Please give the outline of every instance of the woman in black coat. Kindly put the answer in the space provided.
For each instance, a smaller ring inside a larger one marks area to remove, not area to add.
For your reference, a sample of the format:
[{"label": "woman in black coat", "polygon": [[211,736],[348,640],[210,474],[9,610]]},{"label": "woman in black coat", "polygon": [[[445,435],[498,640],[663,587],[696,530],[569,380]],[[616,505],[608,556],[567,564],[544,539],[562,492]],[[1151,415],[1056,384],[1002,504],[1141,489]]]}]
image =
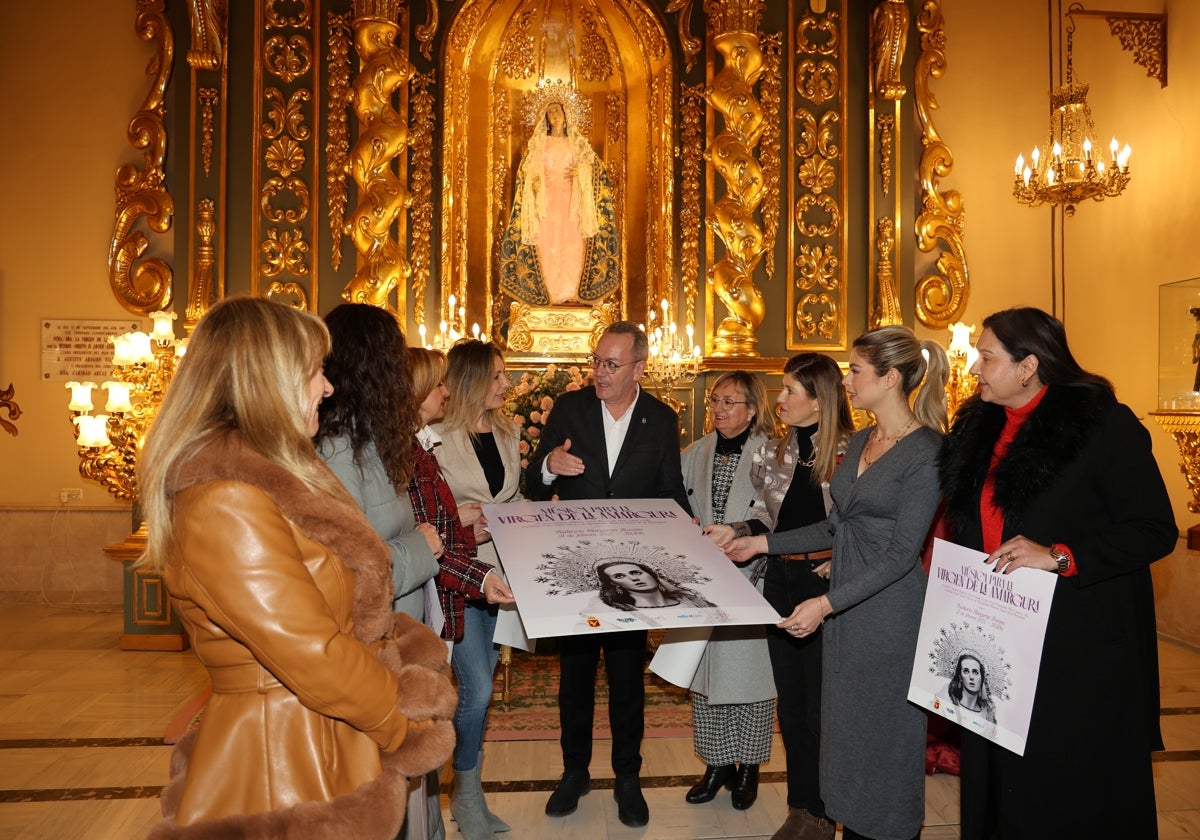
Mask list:
[{"label": "woman in black coat", "polygon": [[1024,758],[964,730],[962,754],[962,836],[965,840],[1082,837],[1156,838],[1156,813],[1150,753],[1162,748],[1154,602],[1149,565],[1174,549],[1179,535],[1162,478],[1152,454],[1149,434],[1127,406],[1117,402],[1109,381],[1083,370],[1070,353],[1062,323],[1038,309],[1019,307],[989,315],[978,343],[979,359],[970,371],[979,377],[979,392],[960,409],[944,445],[940,468],[952,538],[960,544],[987,552],[997,574],[1028,566],[1057,576]]}]

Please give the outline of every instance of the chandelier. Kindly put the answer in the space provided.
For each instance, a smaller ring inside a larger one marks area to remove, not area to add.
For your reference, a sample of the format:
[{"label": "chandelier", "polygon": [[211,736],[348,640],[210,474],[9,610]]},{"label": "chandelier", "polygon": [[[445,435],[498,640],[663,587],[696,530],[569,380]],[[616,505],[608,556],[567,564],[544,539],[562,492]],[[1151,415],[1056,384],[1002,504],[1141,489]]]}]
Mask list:
[{"label": "chandelier", "polygon": [[153,328],[151,333],[133,332],[109,338],[114,345],[113,378],[99,386],[108,392],[103,413],[94,414],[92,391],[98,387],[95,382],[67,382],[66,387],[72,391],[68,408],[75,428],[81,476],[96,481],[118,499],[138,501],[136,469],[138,455],[146,433],[159,408],[185,348],[186,339],[175,339],[172,322],[177,317],[173,312],[152,312]]},{"label": "chandelier", "polygon": [[946,388],[948,415],[953,418],[959,407],[971,396],[975,393],[977,386],[976,378],[969,373],[979,355],[977,350],[970,342],[970,337],[975,331],[975,325],[967,325],[961,321],[950,325],[951,340],[947,352],[950,370]]},{"label": "chandelier", "polygon": [[661,303],[662,313],[661,322],[655,325],[656,314],[652,308],[649,313],[649,324],[646,330],[649,354],[645,366],[645,372],[661,399],[678,413],[682,415],[685,405],[671,394],[677,384],[689,384],[695,381],[698,373],[701,354],[699,347],[693,344],[694,332],[690,323],[686,328],[686,340],[673,319],[668,301],[664,299]]},{"label": "chandelier", "polygon": [[1072,216],[1078,203],[1091,199],[1097,201],[1121,195],[1130,179],[1128,161],[1131,151],[1127,144],[1122,149],[1114,136],[1109,146],[1109,161],[1105,163],[1092,145],[1096,134],[1090,107],[1087,102],[1088,84],[1073,82],[1073,49],[1074,17],[1068,12],[1069,22],[1066,31],[1066,83],[1050,92],[1051,105],[1048,138],[1044,147],[1034,147],[1028,165],[1022,155],[1017,156],[1013,193],[1018,202],[1034,207],[1046,204],[1062,206],[1065,215]]}]

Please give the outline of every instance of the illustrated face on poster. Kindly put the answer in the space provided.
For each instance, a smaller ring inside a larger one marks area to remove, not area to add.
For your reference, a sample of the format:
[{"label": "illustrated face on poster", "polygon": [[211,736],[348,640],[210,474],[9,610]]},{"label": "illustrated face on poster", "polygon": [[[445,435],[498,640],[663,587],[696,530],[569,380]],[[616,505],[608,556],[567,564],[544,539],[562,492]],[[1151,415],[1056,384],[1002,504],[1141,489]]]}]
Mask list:
[{"label": "illustrated face on poster", "polygon": [[984,731],[997,722],[997,704],[1008,700],[1011,684],[1011,667],[1005,662],[1004,651],[993,635],[985,634],[982,626],[951,622],[939,631],[928,654],[931,662],[929,673],[947,679],[942,696],[948,697],[951,704],[959,710],[960,723],[969,728]]},{"label": "illustrated face on poster", "polygon": [[532,638],[578,633],[669,627],[772,623],[778,619],[762,596],[673,500],[644,500],[555,502],[524,502],[485,506],[485,512],[527,634]]}]

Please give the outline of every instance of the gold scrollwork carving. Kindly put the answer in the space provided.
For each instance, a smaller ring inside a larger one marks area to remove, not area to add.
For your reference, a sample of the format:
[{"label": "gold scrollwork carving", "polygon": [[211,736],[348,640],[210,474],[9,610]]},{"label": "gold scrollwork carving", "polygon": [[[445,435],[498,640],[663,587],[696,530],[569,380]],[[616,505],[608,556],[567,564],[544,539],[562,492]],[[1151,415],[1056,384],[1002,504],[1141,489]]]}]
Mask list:
[{"label": "gold scrollwork carving", "polygon": [[427,60],[431,60],[431,46],[439,25],[439,15],[436,0],[426,0],[426,22],[416,27],[414,34],[420,45],[419,50]]},{"label": "gold scrollwork carving", "polygon": [[432,199],[433,185],[432,163],[434,134],[436,123],[434,111],[435,99],[429,88],[436,79],[431,72],[414,76],[412,82],[414,93],[411,100],[412,121],[411,132],[411,239],[412,292],[414,299],[414,311],[418,326],[424,323],[424,302],[432,258],[433,203]]},{"label": "gold scrollwork carving", "polygon": [[874,95],[890,101],[902,99],[908,93],[901,77],[901,66],[903,62],[909,25],[909,15],[906,0],[883,0],[872,12],[872,57],[874,65]]},{"label": "gold scrollwork carving", "polygon": [[204,172],[206,177],[210,174],[212,158],[214,149],[215,111],[215,105],[219,100],[219,89],[200,87],[197,93],[198,99],[201,104],[201,152]]},{"label": "gold scrollwork carving", "polygon": [[879,290],[875,308],[871,315],[870,326],[874,328],[882,326],[897,325],[903,323],[899,294],[892,256],[895,245],[895,223],[890,217],[882,217],[877,220],[877,235],[875,239],[875,246],[877,254],[876,275]]},{"label": "gold scrollwork carving", "polygon": [[312,58],[310,44],[307,38],[301,35],[294,35],[287,38],[283,36],[273,36],[264,43],[263,64],[267,70],[286,83],[290,83],[309,72]]},{"label": "gold scrollwork carving", "polygon": [[164,120],[164,95],[172,71],[174,47],[173,32],[165,12],[165,0],[144,0],[139,5],[136,26],[139,36],[146,41],[157,41],[157,54],[146,71],[155,77],[147,96],[131,121],[127,132],[131,145],[142,152],[142,167],[132,163],[119,167],[116,177],[117,198],[114,231],[109,245],[108,262],[110,286],[118,302],[128,310],[143,315],[169,307],[172,297],[172,269],[165,260],[153,256],[137,263],[149,245],[148,236],[134,225],[143,217],[147,226],[156,233],[165,233],[170,229],[174,208],[173,198],[166,189],[164,166],[168,138]]},{"label": "gold scrollwork carving", "polygon": [[349,148],[348,107],[350,99],[350,66],[349,51],[352,31],[350,14],[329,13],[328,18],[327,89],[330,104],[327,113],[326,168],[327,199],[331,240],[330,257],[332,268],[339,269],[342,261],[342,238],[344,234],[344,214],[348,199],[346,181],[347,163]]},{"label": "gold scrollwork carving", "polygon": [[798,179],[801,185],[817,196],[834,185],[836,180],[837,170],[828,160],[821,156],[814,156],[805,160],[798,170]]},{"label": "gold scrollwork carving", "polygon": [[[841,222],[841,212],[836,199],[829,193],[801,195],[797,201],[794,218],[794,222],[799,232],[805,237],[832,237],[838,232]],[[815,208],[821,210],[826,214],[827,219],[824,223],[818,222],[810,222],[805,215]]]},{"label": "gold scrollwork carving", "polygon": [[916,68],[916,90],[917,121],[921,128],[922,154],[919,163],[922,211],[915,221],[917,247],[927,254],[935,249],[939,240],[945,242],[949,249],[937,257],[936,266],[940,273],[930,273],[916,283],[916,313],[921,325],[939,330],[960,319],[969,297],[969,279],[964,241],[965,214],[959,192],[955,190],[939,191],[940,179],[952,171],[953,156],[948,146],[941,140],[932,118],[932,112],[938,105],[929,84],[943,75],[946,62],[944,50],[945,36],[940,0],[925,0],[916,26],[921,36],[921,49]]},{"label": "gold scrollwork carving", "polygon": [[14,399],[15,393],[14,385],[11,383],[6,389],[0,389],[0,409],[5,410],[8,416],[8,420],[0,418],[0,428],[14,437],[18,435],[19,431],[14,423],[9,421],[16,421],[21,415],[21,409]]},{"label": "gold scrollwork carving", "polygon": [[[296,224],[308,217],[310,195],[308,186],[302,179],[295,177],[285,179],[278,177],[272,177],[265,182],[260,197],[260,204],[263,215],[272,222],[287,222]],[[298,198],[299,206],[285,209],[277,209],[270,203],[273,198],[286,188]]]},{"label": "gold scrollwork carving", "polygon": [[798,140],[793,151],[797,156],[806,157],[818,154],[829,160],[837,159],[840,155],[840,149],[837,143],[840,117],[837,111],[824,111],[819,120],[809,110],[802,108],[797,110],[795,117],[799,125]]},{"label": "gold scrollwork carving", "polygon": [[268,102],[267,116],[272,122],[263,124],[260,129],[261,136],[266,139],[276,139],[286,131],[288,135],[297,140],[308,140],[311,136],[311,130],[305,123],[304,104],[312,98],[308,89],[300,89],[294,92],[285,100],[282,91],[274,87],[265,89],[264,96]]},{"label": "gold scrollwork carving", "polygon": [[[751,31],[720,31],[713,38],[713,45],[725,61],[706,94],[711,105],[723,118],[724,128],[713,140],[706,156],[726,184],[725,194],[716,202],[714,215],[707,224],[726,246],[723,256],[708,271],[709,288],[730,313],[714,329],[713,348],[714,356],[757,355],[755,334],[766,313],[761,291],[754,284],[753,275],[767,246],[754,214],[761,204],[765,188],[762,169],[753,152],[762,136],[764,116],[761,103],[755,98],[753,87],[763,71],[758,35]],[[720,8],[725,17],[741,20],[746,11],[732,2]],[[715,3],[705,5],[712,20]]]},{"label": "gold scrollwork carving", "polygon": [[1165,431],[1170,434],[1180,450],[1181,455],[1180,472],[1184,475],[1192,497],[1187,504],[1188,510],[1193,513],[1200,513],[1200,415],[1194,412],[1169,410],[1149,412]]},{"label": "gold scrollwork carving", "polygon": [[836,56],[840,45],[840,37],[838,29],[838,20],[835,14],[818,19],[812,15],[806,15],[798,23],[796,29],[796,39],[797,51],[809,54],[828,56]]},{"label": "gold scrollwork carving", "polygon": [[502,37],[497,64],[501,71],[510,78],[514,79],[531,77],[534,72],[536,45],[533,23],[534,10],[526,9],[515,15],[505,30]]},{"label": "gold scrollwork carving", "polygon": [[[308,299],[306,291],[301,285],[294,282],[286,282],[274,281],[267,287],[265,296],[272,301],[288,305],[295,309],[302,311],[308,311]],[[290,297],[290,301],[285,299]]]},{"label": "gold scrollwork carving", "polygon": [[[795,308],[795,322],[798,335],[803,341],[819,336],[831,342],[834,338],[838,322],[838,306],[835,297],[825,293],[803,295]],[[814,316],[814,311],[820,311],[819,319]]]},{"label": "gold scrollwork carving", "polygon": [[894,117],[890,115],[879,115],[877,119],[877,128],[879,136],[880,152],[880,173],[883,196],[889,196],[892,179],[892,156],[894,125]]},{"label": "gold scrollwork carving", "polygon": [[360,60],[360,70],[353,82],[353,106],[361,132],[350,153],[350,165],[361,198],[347,225],[347,233],[353,240],[361,259],[358,271],[342,291],[345,300],[387,307],[389,293],[412,272],[391,232],[394,223],[411,202],[407,187],[391,168],[408,144],[407,124],[391,103],[393,96],[412,76],[413,68],[395,42],[399,27],[391,17],[361,16],[354,20],[355,44]]},{"label": "gold scrollwork carving", "polygon": [[[765,183],[762,218],[766,243],[765,260],[765,274],[773,278],[775,271],[774,255],[779,226],[780,189],[781,173],[782,126],[778,120],[766,119],[760,145]],[[781,69],[782,37],[780,32],[762,36],[761,43],[764,56],[764,70],[761,78],[760,97],[765,114],[777,114],[780,108],[782,85]]]},{"label": "gold scrollwork carving", "polygon": [[838,93],[839,83],[839,73],[836,64],[826,60],[817,61],[807,58],[797,65],[795,82],[797,90],[807,99],[818,106],[830,100]]},{"label": "gold scrollwork carving", "polygon": [[[311,0],[266,0],[264,11],[264,19],[267,28],[307,28],[311,21]],[[299,6],[294,16],[289,16],[278,8],[281,2],[290,7]]]},{"label": "gold scrollwork carving", "polygon": [[198,240],[195,271],[189,281],[189,291],[187,305],[185,311],[185,329],[189,335],[199,320],[207,311],[214,298],[215,285],[214,272],[216,261],[216,254],[213,242],[216,231],[214,200],[205,198],[198,202],[197,209],[196,235]]},{"label": "gold scrollwork carving", "polygon": [[835,289],[839,282],[838,276],[839,260],[831,244],[819,245],[800,244],[798,250],[798,255],[795,261],[798,271],[796,282],[797,288],[802,291],[808,291],[818,286],[827,289]]},{"label": "gold scrollwork carving", "polygon": [[1149,77],[1157,79],[1163,89],[1167,86],[1167,39],[1166,32],[1167,14],[1148,14],[1144,15],[1120,13],[1110,13],[1106,18],[1111,34],[1117,37],[1124,51],[1133,51],[1135,64],[1144,67]]},{"label": "gold scrollwork carving", "polygon": [[590,81],[604,81],[612,75],[613,67],[608,45],[598,28],[594,13],[586,7],[581,10],[582,35],[580,47],[580,71],[583,78]]},{"label": "gold scrollwork carving", "polygon": [[703,42],[699,39],[692,37],[690,33],[692,10],[692,0],[670,0],[665,10],[667,14],[678,13],[677,24],[677,31],[680,45],[684,55],[685,65],[685,72],[690,73],[696,64],[696,60],[703,46]]},{"label": "gold scrollwork carving", "polygon": [[282,231],[272,227],[267,230],[267,238],[260,245],[265,261],[260,269],[263,275],[269,277],[276,277],[285,271],[297,276],[305,276],[309,273],[305,257],[311,248],[304,239],[302,230]]},{"label": "gold scrollwork carving", "polygon": [[191,22],[191,47],[187,54],[188,66],[194,69],[211,71],[220,69],[224,60],[224,38],[226,30],[226,10],[224,0],[189,0],[189,7]]},{"label": "gold scrollwork carving", "polygon": [[703,85],[688,86],[682,84],[680,94],[681,190],[680,229],[680,265],[684,299],[690,301],[695,299],[699,283],[699,261],[702,209],[701,179],[704,148],[704,89]]}]

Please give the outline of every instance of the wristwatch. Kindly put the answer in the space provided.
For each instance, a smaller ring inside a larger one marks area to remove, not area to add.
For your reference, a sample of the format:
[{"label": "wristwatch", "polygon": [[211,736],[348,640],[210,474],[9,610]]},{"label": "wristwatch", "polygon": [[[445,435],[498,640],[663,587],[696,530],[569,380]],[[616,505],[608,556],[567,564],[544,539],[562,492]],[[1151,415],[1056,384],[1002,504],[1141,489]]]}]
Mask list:
[{"label": "wristwatch", "polygon": [[1059,544],[1055,544],[1050,547],[1050,555],[1057,565],[1055,572],[1060,575],[1065,573],[1070,568],[1071,556],[1064,546]]}]

